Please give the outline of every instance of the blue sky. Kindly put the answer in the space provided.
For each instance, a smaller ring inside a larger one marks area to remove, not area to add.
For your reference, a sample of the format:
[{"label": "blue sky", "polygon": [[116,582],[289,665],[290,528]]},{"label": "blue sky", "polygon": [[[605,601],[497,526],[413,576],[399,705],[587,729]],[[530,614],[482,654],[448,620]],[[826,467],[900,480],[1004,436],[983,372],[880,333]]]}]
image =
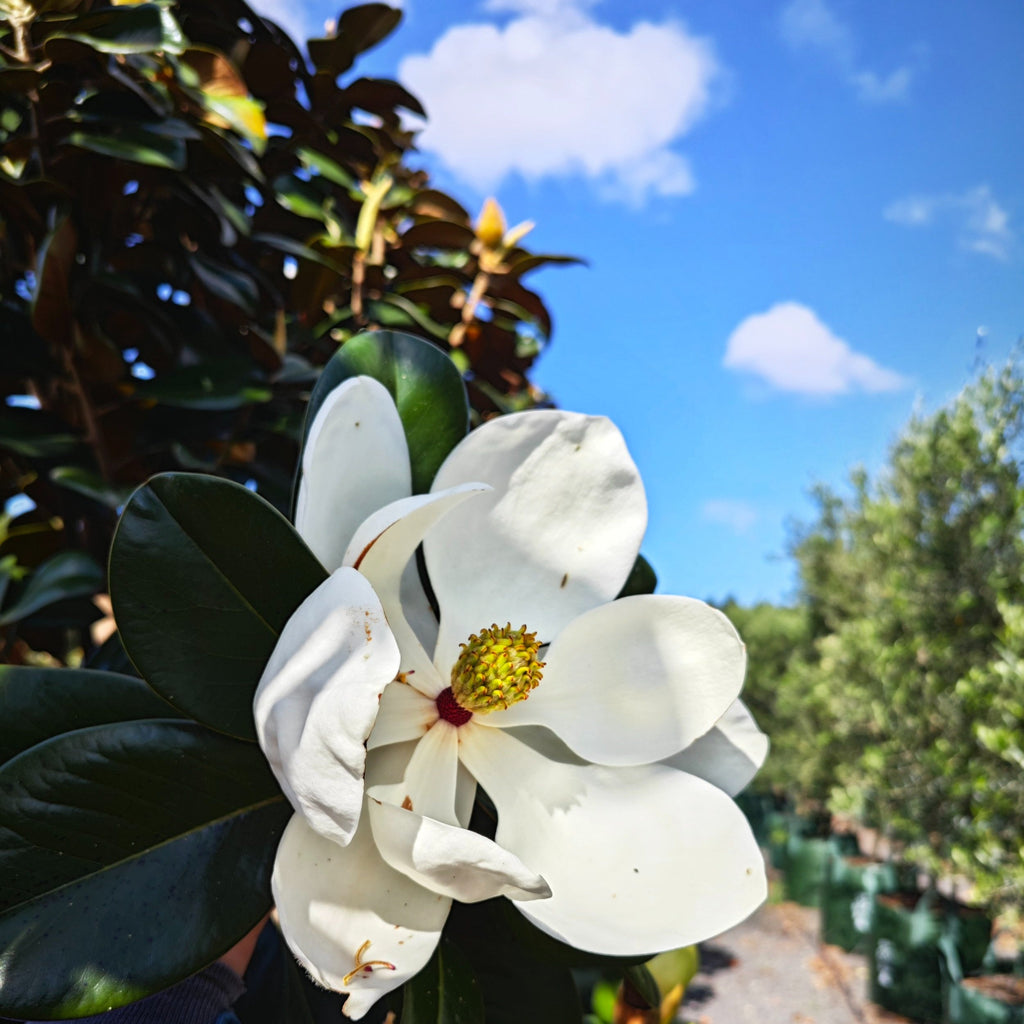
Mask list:
[{"label": "blue sky", "polygon": [[[537,365],[534,379],[565,408],[610,415],[622,429],[645,478],[652,513],[645,551],[659,573],[663,592],[777,602],[793,596],[794,570],[786,555],[786,521],[812,515],[807,491],[816,480],[840,487],[854,464],[882,467],[889,442],[916,407],[935,408],[967,382],[979,343],[987,360],[1004,359],[1024,331],[1024,81],[1020,73],[1024,20],[1018,0],[901,0],[897,5],[857,0],[483,0],[477,3],[409,0],[399,31],[358,65],[359,73],[397,77],[422,99],[431,118],[420,137],[423,165],[471,210],[494,193],[512,221],[533,220],[532,249],[583,256],[590,267],[542,271],[532,279],[555,313],[554,341]],[[313,32],[338,11],[320,1],[263,0],[258,9]]]}]

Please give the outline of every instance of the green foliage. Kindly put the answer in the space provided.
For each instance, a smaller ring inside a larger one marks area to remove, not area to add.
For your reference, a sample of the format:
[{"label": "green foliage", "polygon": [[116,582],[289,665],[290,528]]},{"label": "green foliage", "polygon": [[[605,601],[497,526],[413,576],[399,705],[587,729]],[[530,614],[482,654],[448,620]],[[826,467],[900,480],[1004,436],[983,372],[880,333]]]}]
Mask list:
[{"label": "green foliage", "polygon": [[[552,322],[542,299],[522,282],[530,271],[565,259],[532,254],[520,246],[483,244],[464,208],[412,164],[414,135],[402,125],[402,111],[423,114],[419,101],[396,82],[357,76],[353,64],[396,27],[401,13],[378,2],[345,10],[333,34],[309,43],[310,64],[283,31],[239,0],[213,6],[200,0],[101,7],[78,0],[39,3],[11,0],[0,7],[0,397],[19,407],[0,406],[0,501],[25,493],[37,506],[12,525],[37,528],[38,537],[0,542],[0,560],[11,554],[27,574],[60,551],[73,550],[104,564],[119,506],[132,489],[159,472],[192,471],[255,484],[273,506],[287,508],[306,401],[321,369],[350,338],[367,329],[413,330],[457,358],[476,416],[490,415],[542,401],[525,377],[550,334]],[[9,661],[64,660],[76,648],[90,649],[88,599],[57,622],[11,615],[17,587],[0,606],[0,655]]]},{"label": "green foliage", "polygon": [[402,1009],[402,1024],[485,1024],[483,999],[472,970],[464,954],[450,941],[442,940],[424,969],[405,987]]},{"label": "green foliage", "polygon": [[89,1015],[137,999],[209,964],[241,938],[270,908],[269,876],[278,837],[291,812],[257,746],[220,736],[194,723],[147,719],[114,723],[68,732],[33,746],[0,767],[0,939],[5,951],[0,1012],[20,1018],[49,1019]]},{"label": "green foliage", "polygon": [[464,384],[452,361],[439,350],[411,335],[386,330],[358,335],[344,345],[326,365],[310,398],[306,423],[308,429],[325,397],[343,381],[357,375],[370,376],[385,386],[393,398],[403,426],[410,453],[414,493],[426,492],[445,457],[466,434],[469,423],[469,412]]},{"label": "green foliage", "polygon": [[[223,954],[270,909],[269,875],[280,833],[292,812],[256,743],[252,712],[254,690],[281,630],[299,603],[326,578],[326,572],[283,516],[262,498],[234,482],[207,475],[165,472],[138,488],[125,503],[111,549],[109,573],[113,608],[125,648],[145,680],[114,672],[50,667],[0,667],[0,939],[6,952],[0,987],[0,1015],[62,1019],[124,1004],[180,980]],[[448,356],[424,341],[386,331],[355,338],[342,375],[332,366],[323,379],[325,389],[356,368],[372,373],[395,391],[409,435],[413,473],[429,474],[468,428],[466,389]],[[456,952],[446,946],[409,996],[409,1020],[468,1021],[481,1018],[480,995]],[[15,608],[31,602],[42,587],[74,594],[91,561],[80,552],[60,552],[30,577]],[[291,1015],[328,998],[309,996],[288,960],[279,973],[277,994]],[[340,997],[332,993],[330,1012],[338,1017]]]},{"label": "green foliage", "polygon": [[[1024,895],[1019,823],[1024,806],[1021,774],[1024,733],[1020,687],[1024,631],[1024,493],[1020,444],[1024,421],[1024,380],[1017,365],[986,373],[939,413],[914,418],[894,445],[888,469],[872,482],[864,472],[854,473],[850,498],[818,490],[818,520],[798,534],[793,548],[800,570],[807,634],[792,633],[792,656],[770,651],[758,669],[758,616],[769,622],[786,609],[740,612],[738,623],[750,647],[752,670],[750,698],[774,745],[766,775],[806,800],[853,814],[905,845],[906,853],[933,868],[969,876],[987,893],[1019,901]],[[767,670],[775,703],[766,702],[758,672]],[[773,626],[780,641],[786,629],[781,620]]]},{"label": "green foliage", "polygon": [[306,596],[327,578],[325,571],[283,515],[242,486],[212,477],[181,473],[159,475],[137,490],[126,505],[111,547],[109,575],[113,610],[127,654],[150,685],[171,704],[210,727],[242,739],[256,740],[251,703],[256,684],[287,620]]},{"label": "green foliage", "polygon": [[0,721],[4,725],[0,737],[0,764],[46,740],[74,730],[114,722],[153,718],[177,718],[180,714],[140,679],[115,673],[86,670],[0,666]]},{"label": "green foliage", "polygon": [[745,609],[730,598],[720,607],[739,631],[747,650],[748,669],[744,685],[743,699],[758,720],[776,717],[775,704],[780,697],[779,684],[794,653],[807,646],[808,636],[807,619],[803,609],[772,605],[764,602]]}]

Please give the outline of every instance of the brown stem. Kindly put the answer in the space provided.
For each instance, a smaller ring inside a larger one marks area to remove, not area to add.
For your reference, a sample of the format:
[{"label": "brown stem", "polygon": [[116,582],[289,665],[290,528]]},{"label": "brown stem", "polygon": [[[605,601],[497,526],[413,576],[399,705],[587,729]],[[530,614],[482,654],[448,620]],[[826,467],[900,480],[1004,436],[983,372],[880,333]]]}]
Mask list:
[{"label": "brown stem", "polygon": [[82,414],[86,427],[88,441],[93,450],[100,473],[106,482],[112,482],[112,472],[109,457],[106,451],[98,420],[84,384],[76,366],[73,349],[67,348],[65,356],[65,362]]},{"label": "brown stem", "polygon": [[482,300],[490,282],[490,274],[484,271],[480,271],[475,278],[470,292],[462,309],[461,322],[465,325],[471,323],[475,316],[476,310]]},{"label": "brown stem", "polygon": [[25,63],[29,63],[31,59],[31,54],[29,44],[29,29],[30,21],[15,20],[11,23],[12,25],[15,44],[15,55],[20,62]]},{"label": "brown stem", "polygon": [[364,321],[363,296],[363,288],[365,280],[365,253],[358,251],[353,256],[352,269],[351,308],[353,316],[357,324],[362,325]]}]

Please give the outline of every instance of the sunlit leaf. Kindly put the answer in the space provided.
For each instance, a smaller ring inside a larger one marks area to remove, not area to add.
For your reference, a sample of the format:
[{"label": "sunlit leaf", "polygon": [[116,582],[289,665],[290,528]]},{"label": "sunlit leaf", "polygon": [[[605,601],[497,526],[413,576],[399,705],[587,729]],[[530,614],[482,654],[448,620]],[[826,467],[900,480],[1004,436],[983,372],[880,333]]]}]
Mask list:
[{"label": "sunlit leaf", "polygon": [[258,680],[285,623],[302,600],[326,578],[326,573],[287,521],[265,501],[242,486],[218,478],[172,472],[154,478],[134,492],[123,513],[112,543],[109,571],[111,599],[124,646],[139,672],[162,696],[190,716],[230,735],[253,740],[252,697]]},{"label": "sunlit leaf", "polygon": [[324,398],[341,382],[353,376],[368,375],[386,386],[395,400],[409,446],[415,493],[426,492],[442,461],[468,430],[468,403],[461,375],[446,354],[433,344],[415,336],[393,331],[374,331],[352,337],[326,365],[310,399],[307,415],[307,430]]},{"label": "sunlit leaf", "polygon": [[195,723],[146,720],[111,723],[66,733],[32,747],[0,767],[0,947],[5,951],[0,981],[0,1014],[23,1019],[74,1017],[97,1013],[166,987],[213,961],[253,927],[270,907],[269,875],[279,834],[291,813],[257,746],[214,734]]}]

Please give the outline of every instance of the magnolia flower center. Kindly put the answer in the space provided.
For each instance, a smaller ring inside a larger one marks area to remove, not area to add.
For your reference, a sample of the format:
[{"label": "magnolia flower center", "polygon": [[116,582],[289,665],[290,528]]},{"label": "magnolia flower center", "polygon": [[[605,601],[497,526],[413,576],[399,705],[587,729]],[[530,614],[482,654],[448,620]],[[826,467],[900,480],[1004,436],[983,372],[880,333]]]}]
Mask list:
[{"label": "magnolia flower center", "polygon": [[452,670],[450,687],[436,699],[440,716],[457,726],[465,723],[473,713],[481,714],[505,708],[528,697],[530,692],[541,681],[544,664],[537,656],[540,646],[534,633],[527,632],[526,626],[513,630],[510,623],[503,627],[493,625],[482,630],[460,645],[461,652]]}]

